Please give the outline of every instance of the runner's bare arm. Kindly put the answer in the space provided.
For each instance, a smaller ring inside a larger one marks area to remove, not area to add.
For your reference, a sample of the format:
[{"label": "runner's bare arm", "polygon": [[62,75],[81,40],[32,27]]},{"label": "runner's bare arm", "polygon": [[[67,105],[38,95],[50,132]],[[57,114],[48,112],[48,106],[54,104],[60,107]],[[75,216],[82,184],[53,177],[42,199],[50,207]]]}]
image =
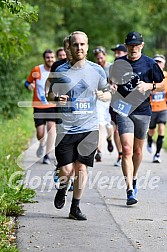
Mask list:
[{"label": "runner's bare arm", "polygon": [[139,92],[143,93],[144,92],[148,90],[152,90],[151,91],[153,90],[157,92],[158,91],[163,91],[165,88],[164,83],[163,81],[159,83],[146,83],[142,81],[139,81],[137,88]]},{"label": "runner's bare arm", "polygon": [[111,92],[109,91],[104,92],[101,90],[97,90],[96,88],[95,92],[98,99],[105,102],[106,101],[110,101],[111,99]]}]

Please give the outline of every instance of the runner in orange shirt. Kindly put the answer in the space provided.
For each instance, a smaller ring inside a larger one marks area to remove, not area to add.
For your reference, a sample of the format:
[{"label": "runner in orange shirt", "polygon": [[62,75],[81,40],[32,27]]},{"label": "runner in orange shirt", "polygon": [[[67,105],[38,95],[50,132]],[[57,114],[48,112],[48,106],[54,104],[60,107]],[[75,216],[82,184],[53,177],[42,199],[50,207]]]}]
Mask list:
[{"label": "runner in orange shirt", "polygon": [[[33,91],[33,100],[32,105],[34,109],[34,119],[36,130],[37,139],[39,140],[39,148],[38,148],[36,153],[39,158],[43,157],[43,163],[46,164],[50,164],[50,161],[48,153],[50,152],[53,146],[55,139],[55,119],[53,118],[49,118],[49,113],[54,113],[54,109],[55,105],[53,104],[49,104],[46,99],[45,94],[45,82],[49,75],[52,64],[55,62],[55,54],[53,50],[48,49],[44,51],[43,55],[44,63],[40,65],[34,67],[31,71],[25,83],[25,87],[30,91]],[[45,125],[47,126],[47,130],[46,151],[44,156],[45,138]]]},{"label": "runner in orange shirt", "polygon": [[[151,154],[153,151],[152,144],[153,140],[153,136],[155,133],[156,129],[156,125],[158,125],[157,129],[158,131],[158,136],[156,142],[156,151],[154,156],[153,157],[153,163],[160,163],[161,161],[160,156],[160,152],[163,144],[165,132],[165,126],[167,119],[167,103],[166,105],[167,99],[167,72],[163,71],[165,78],[163,81],[165,86],[164,91],[159,92],[153,91],[150,97],[151,104],[152,110],[151,123],[150,121],[149,129],[147,137],[147,149]],[[165,57],[162,55],[157,55],[153,58],[158,64],[162,70],[164,69],[166,61]]]}]

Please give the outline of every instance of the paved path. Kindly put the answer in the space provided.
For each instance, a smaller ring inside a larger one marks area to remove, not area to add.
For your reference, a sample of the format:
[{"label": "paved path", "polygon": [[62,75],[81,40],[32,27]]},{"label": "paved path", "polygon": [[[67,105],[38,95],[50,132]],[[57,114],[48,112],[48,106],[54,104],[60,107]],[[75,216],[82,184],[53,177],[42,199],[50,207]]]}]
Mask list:
[{"label": "paved path", "polygon": [[33,204],[25,204],[25,215],[18,218],[18,223],[19,227],[17,235],[17,245],[21,252],[29,251],[34,252],[42,251],[45,252],[52,252],[56,251],[61,252],[99,252],[103,251],[108,252],[129,252],[133,251],[150,252],[167,252],[167,153],[162,152],[162,164],[152,164],[152,155],[148,153],[145,146],[143,161],[140,169],[138,181],[139,183],[138,202],[135,206],[126,207],[126,195],[123,183],[121,168],[112,166],[117,156],[115,149],[111,155],[106,150],[106,142],[104,145],[103,161],[95,164],[94,168],[89,168],[89,179],[87,183],[87,187],[81,202],[81,209],[88,216],[88,221],[77,221],[68,219],[69,210],[72,192],[68,192],[67,202],[66,206],[60,210],[55,209],[53,202],[54,196],[56,192],[52,179],[54,167],[54,160],[51,165],[43,165],[40,161],[36,162],[35,151],[37,147],[35,142],[25,154],[24,167],[27,175],[26,183],[31,187],[35,188],[37,194],[35,198],[37,202]]}]

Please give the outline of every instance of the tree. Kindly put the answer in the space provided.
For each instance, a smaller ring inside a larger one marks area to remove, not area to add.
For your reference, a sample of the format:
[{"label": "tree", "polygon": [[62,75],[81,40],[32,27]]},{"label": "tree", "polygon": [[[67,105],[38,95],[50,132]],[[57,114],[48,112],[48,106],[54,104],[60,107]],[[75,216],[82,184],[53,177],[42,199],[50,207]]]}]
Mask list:
[{"label": "tree", "polygon": [[30,32],[30,26],[29,22],[37,19],[37,9],[32,7],[28,4],[23,5],[17,1],[0,1],[0,30],[1,34],[0,39],[0,101],[1,99],[0,108],[1,114],[8,116],[12,116],[14,111],[17,109],[18,96],[19,98],[23,97],[23,92],[20,88],[21,77],[20,72],[22,68],[20,63],[24,58],[26,54],[30,48],[29,40]]}]

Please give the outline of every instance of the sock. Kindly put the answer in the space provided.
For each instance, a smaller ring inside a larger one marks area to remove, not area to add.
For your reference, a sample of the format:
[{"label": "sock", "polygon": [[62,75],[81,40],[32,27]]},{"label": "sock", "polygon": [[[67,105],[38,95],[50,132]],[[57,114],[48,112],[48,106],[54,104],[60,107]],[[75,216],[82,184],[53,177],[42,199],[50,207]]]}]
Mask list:
[{"label": "sock", "polygon": [[118,154],[118,158],[122,158],[122,152],[119,152]]},{"label": "sock", "polygon": [[39,142],[41,146],[45,146],[45,139],[43,138],[39,140]]},{"label": "sock", "polygon": [[147,135],[147,141],[150,148],[151,146],[153,141],[152,136],[151,137],[148,133]]},{"label": "sock", "polygon": [[137,187],[136,186],[136,182],[138,181],[133,179],[133,188]]},{"label": "sock", "polygon": [[107,137],[107,141],[111,141],[112,139],[111,135]]},{"label": "sock", "polygon": [[71,208],[74,208],[79,207],[80,199],[77,199],[73,198],[72,201]]},{"label": "sock", "polygon": [[164,138],[164,136],[161,136],[159,134],[157,139],[156,146],[156,155],[159,154],[163,144]]},{"label": "sock", "polygon": [[133,187],[132,190],[130,187],[129,189],[128,187],[127,192],[129,191],[133,191]]}]

